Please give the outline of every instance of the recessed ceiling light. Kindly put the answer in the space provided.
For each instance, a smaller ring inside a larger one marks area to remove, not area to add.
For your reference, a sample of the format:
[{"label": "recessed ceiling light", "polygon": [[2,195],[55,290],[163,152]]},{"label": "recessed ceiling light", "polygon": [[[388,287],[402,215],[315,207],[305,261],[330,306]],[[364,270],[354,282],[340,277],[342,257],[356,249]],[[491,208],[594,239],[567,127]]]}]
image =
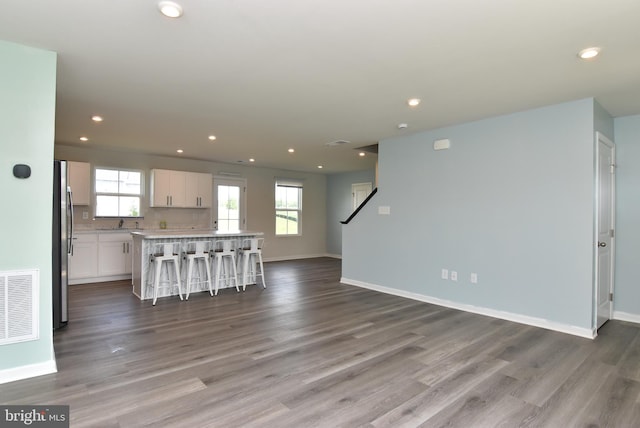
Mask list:
[{"label": "recessed ceiling light", "polygon": [[183,15],[183,11],[182,7],[178,4],[174,2],[170,1],[162,1],[158,3],[158,7],[161,13],[166,16],[172,18],[177,18]]},{"label": "recessed ceiling light", "polygon": [[406,129],[408,126],[409,125],[405,123],[401,123],[397,125],[397,128],[403,130],[401,129]]},{"label": "recessed ceiling light", "polygon": [[322,169],[323,167],[323,165],[318,165],[317,167],[318,169]]},{"label": "recessed ceiling light", "polygon": [[250,158],[249,161],[250,162],[255,162],[255,159],[254,158]]},{"label": "recessed ceiling light", "polygon": [[89,140],[89,138],[84,136],[83,136],[79,138],[81,142],[82,141],[85,142]]},{"label": "recessed ceiling light", "polygon": [[410,107],[415,107],[419,105],[421,101],[420,99],[416,98],[412,98],[408,100],[407,103]]},{"label": "recessed ceiling light", "polygon": [[178,154],[179,152],[180,154],[183,153],[183,149],[178,149],[176,150]]},{"label": "recessed ceiling light", "polygon": [[364,152],[359,152],[359,156],[362,157],[366,156],[366,153]]},{"label": "recessed ceiling light", "polygon": [[592,47],[581,50],[578,54],[579,58],[584,59],[584,60],[591,59],[597,56],[600,52],[600,48],[596,47]]},{"label": "recessed ceiling light", "polygon": [[217,137],[214,135],[210,135],[209,134],[208,139],[212,141],[216,140]]},{"label": "recessed ceiling light", "polygon": [[102,117],[98,115],[95,115],[91,117],[91,120],[95,122],[101,122],[103,121],[103,117]]},{"label": "recessed ceiling light", "polygon": [[296,151],[292,148],[289,148],[288,151],[289,153],[293,153]]}]

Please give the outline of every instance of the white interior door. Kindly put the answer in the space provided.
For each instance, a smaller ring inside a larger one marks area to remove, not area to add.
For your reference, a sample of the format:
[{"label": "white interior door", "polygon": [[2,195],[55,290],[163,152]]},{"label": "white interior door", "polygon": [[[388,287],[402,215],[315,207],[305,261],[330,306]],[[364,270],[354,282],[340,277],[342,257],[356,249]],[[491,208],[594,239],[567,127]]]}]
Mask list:
[{"label": "white interior door", "polygon": [[356,210],[372,191],[372,183],[358,183],[352,184],[352,210]]},{"label": "white interior door", "polygon": [[615,144],[599,133],[596,133],[597,143],[597,185],[596,189],[597,195],[596,216],[597,235],[596,250],[596,300],[597,304],[596,315],[597,329],[612,317],[613,276],[614,256],[614,243],[615,171]]},{"label": "white interior door", "polygon": [[246,216],[245,212],[246,200],[246,181],[243,179],[239,179],[223,177],[214,177],[213,199],[214,203],[212,216],[213,220],[213,229],[223,232],[244,230],[246,226]]}]

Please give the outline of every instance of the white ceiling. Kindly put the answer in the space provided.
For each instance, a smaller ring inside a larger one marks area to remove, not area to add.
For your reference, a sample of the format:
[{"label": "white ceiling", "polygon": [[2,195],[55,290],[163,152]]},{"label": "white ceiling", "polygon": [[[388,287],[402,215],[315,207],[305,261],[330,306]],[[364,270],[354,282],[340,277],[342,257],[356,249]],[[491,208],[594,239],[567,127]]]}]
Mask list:
[{"label": "white ceiling", "polygon": [[[0,39],[58,52],[56,143],[80,144],[174,156],[180,147],[184,157],[236,163],[254,157],[258,166],[329,173],[370,168],[375,164],[375,154],[360,158],[356,149],[390,137],[586,97],[594,97],[615,117],[640,113],[640,1],[636,0],[261,0],[180,0],[185,16],[174,21],[159,14],[156,0],[0,0]],[[578,51],[592,45],[603,47],[598,59],[586,62],[576,57]],[[422,104],[413,110],[405,104],[408,97],[421,97]],[[351,144],[328,148],[325,144],[337,140],[349,140]],[[92,114],[104,115],[104,123],[91,123]],[[81,134],[91,138],[88,143],[79,143]],[[398,130],[398,123],[408,123],[407,130]],[[212,133],[219,137],[213,143],[206,138]]]}]

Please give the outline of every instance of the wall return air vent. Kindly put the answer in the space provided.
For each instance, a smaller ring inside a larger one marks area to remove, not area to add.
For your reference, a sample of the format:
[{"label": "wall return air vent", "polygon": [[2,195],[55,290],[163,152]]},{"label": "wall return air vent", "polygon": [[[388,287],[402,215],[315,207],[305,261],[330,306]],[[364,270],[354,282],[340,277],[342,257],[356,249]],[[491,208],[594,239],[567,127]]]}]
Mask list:
[{"label": "wall return air vent", "polygon": [[39,270],[24,271],[10,271],[0,272],[0,345],[38,339],[39,305]]}]

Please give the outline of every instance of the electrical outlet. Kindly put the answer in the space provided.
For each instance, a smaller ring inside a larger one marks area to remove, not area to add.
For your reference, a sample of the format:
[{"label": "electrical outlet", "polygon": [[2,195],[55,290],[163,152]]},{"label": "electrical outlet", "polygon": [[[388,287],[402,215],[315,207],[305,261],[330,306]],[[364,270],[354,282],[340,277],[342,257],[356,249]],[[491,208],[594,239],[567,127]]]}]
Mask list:
[{"label": "electrical outlet", "polygon": [[470,282],[473,284],[477,284],[478,282],[478,277],[477,273],[471,273],[470,278]]},{"label": "electrical outlet", "polygon": [[451,281],[457,281],[458,279],[457,271],[451,271],[450,276]]},{"label": "electrical outlet", "polygon": [[88,218],[88,211],[83,211],[82,215],[82,219],[85,220],[89,219]]},{"label": "electrical outlet", "polygon": [[447,269],[442,269],[441,272],[441,279],[446,280],[448,279],[449,275],[449,273]]}]

